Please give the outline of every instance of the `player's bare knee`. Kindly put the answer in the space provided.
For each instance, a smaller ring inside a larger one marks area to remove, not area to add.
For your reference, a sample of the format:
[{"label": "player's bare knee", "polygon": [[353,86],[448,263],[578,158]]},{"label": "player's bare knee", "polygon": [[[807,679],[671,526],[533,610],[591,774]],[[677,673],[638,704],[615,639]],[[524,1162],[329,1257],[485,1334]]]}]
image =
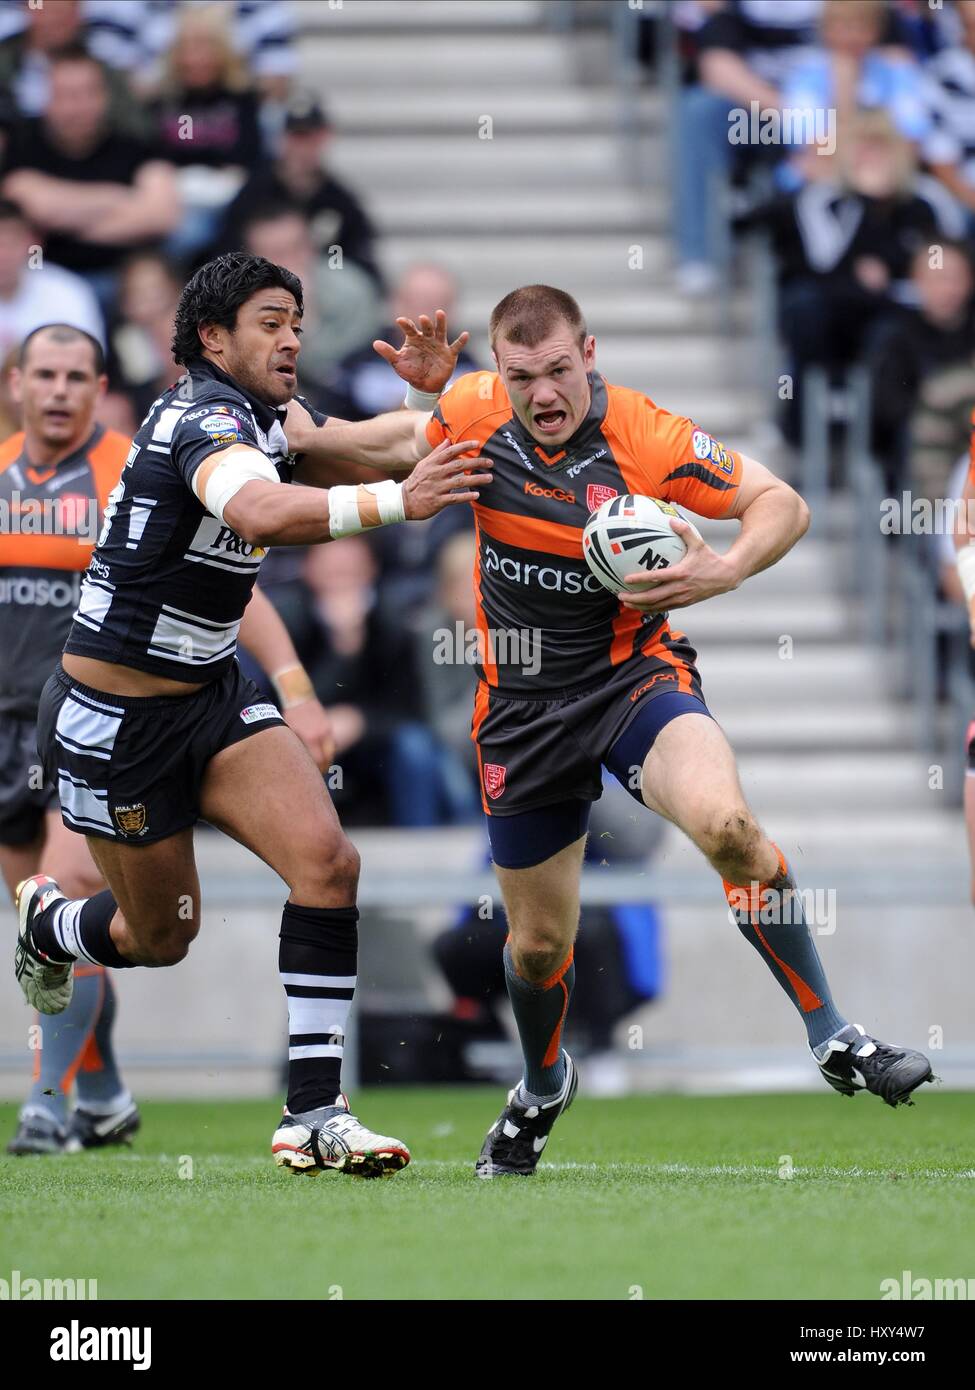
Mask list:
[{"label": "player's bare knee", "polygon": [[555,926],[549,928],[542,924],[535,924],[530,928],[512,932],[511,951],[516,970],[525,979],[539,983],[549,978],[557,972],[565,961],[570,945],[563,930]]},{"label": "player's bare knee", "polygon": [[191,944],[198,932],[198,928],[194,923],[186,922],[157,933],[142,947],[143,951],[149,958],[144,962],[155,967],[166,967],[178,964],[186,958]]},{"label": "player's bare knee", "polygon": [[747,878],[755,877],[757,858],[763,837],[760,827],[748,811],[743,808],[716,816],[705,830],[700,839],[701,848],[717,871],[725,878],[735,880],[743,875]]},{"label": "player's bare knee", "polygon": [[337,836],[330,835],[327,840],[301,855],[294,879],[290,885],[297,901],[309,905],[331,903],[338,897],[345,902],[353,902],[357,893],[360,868],[360,856],[353,844],[341,833]]}]

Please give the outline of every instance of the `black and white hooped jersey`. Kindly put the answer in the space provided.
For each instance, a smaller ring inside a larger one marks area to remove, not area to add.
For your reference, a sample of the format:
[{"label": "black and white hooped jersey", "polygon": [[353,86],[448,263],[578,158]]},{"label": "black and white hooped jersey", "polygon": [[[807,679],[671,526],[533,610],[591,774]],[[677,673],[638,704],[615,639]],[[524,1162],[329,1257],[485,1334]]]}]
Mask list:
[{"label": "black and white hooped jersey", "polygon": [[[234,380],[208,361],[197,359],[186,376],[156,400],[136,434],[119,482],[109,497],[102,528],[85,579],[64,652],[122,665],[190,683],[207,682],[220,676],[234,659],[238,629],[266,550],[246,542],[204,507],[191,488],[196,469],[213,453],[240,442],[258,449],[271,461],[283,483],[291,482],[294,466],[282,424],[287,407],[272,408],[250,397]],[[327,418],[303,403],[319,426]]]}]

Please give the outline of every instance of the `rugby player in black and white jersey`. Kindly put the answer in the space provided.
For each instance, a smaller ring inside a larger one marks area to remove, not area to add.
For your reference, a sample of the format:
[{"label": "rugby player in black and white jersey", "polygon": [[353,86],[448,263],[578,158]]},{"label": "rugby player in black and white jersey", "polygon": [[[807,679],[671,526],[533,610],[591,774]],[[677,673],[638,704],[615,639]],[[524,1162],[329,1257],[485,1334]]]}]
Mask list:
[{"label": "rugby player in black and white jersey", "polygon": [[[23,429],[0,445],[0,512],[11,519],[9,530],[0,525],[0,649],[5,657],[0,675],[0,876],[13,896],[20,881],[39,872],[52,875],[71,896],[91,895],[104,887],[84,838],[66,828],[59,811],[57,787],[37,777],[36,726],[40,694],[63,649],[102,517],[133,440],[96,424],[96,410],[107,386],[101,347],[84,329],[54,322],[35,329],[24,341],[11,374],[11,391],[21,410]],[[33,1081],[7,1152],[18,1155],[48,1155],[127,1142],[139,1126],[139,1112],[119,1073],[114,1054],[115,993],[109,971],[83,960],[75,966],[71,1004],[38,1035],[43,1045],[33,1051]],[[285,718],[322,770],[329,765],[333,748],[329,722],[302,669],[287,630],[267,597],[255,588],[241,624],[240,640],[278,686]],[[11,523],[32,513],[45,512],[55,524],[37,529]],[[72,1087],[78,1102],[68,1115]]]},{"label": "rugby player in black and white jersey", "polygon": [[[172,965],[183,959],[200,926],[200,888],[193,851],[193,825],[202,818],[245,845],[276,870],[291,890],[281,918],[279,966],[290,1009],[288,1106],[271,1143],[276,1162],[297,1172],[332,1168],[363,1177],[393,1173],[410,1160],[402,1141],[370,1131],[351,1114],[339,1082],[345,1027],[356,980],[358,855],[342,831],[319,772],[299,739],[242,674],[233,656],[240,622],[266,546],[314,544],[402,520],[421,519],[474,499],[491,477],[466,440],[432,449],[404,480],[332,486],[327,447],[306,470],[291,454],[282,424],[295,390],[303,293],[297,276],[259,257],[234,251],[204,265],[185,287],[177,312],[172,355],[188,374],[154,403],[135,439],[109,503],[59,669],[43,688],[38,717],[38,745],[47,775],[58,788],[65,825],[84,834],[108,888],[94,897],[68,899],[52,878],[37,874],[20,885],[16,972],[28,1001],[45,1013],[67,1006],[76,959],[119,968]],[[412,390],[440,389],[468,335],[448,345],[441,315],[437,324],[406,325],[394,366]],[[335,426],[334,462],[346,479],[362,466],[401,472],[417,461],[412,440],[407,460],[381,420]]]}]

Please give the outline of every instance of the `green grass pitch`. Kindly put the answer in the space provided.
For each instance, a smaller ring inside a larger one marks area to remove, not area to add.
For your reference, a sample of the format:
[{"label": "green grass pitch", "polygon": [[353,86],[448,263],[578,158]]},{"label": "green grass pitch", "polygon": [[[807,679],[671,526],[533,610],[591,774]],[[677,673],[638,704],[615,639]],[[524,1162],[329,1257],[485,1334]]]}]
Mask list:
[{"label": "green grass pitch", "polygon": [[[367,1182],[332,1174],[300,1178],[273,1167],[268,1148],[277,1115],[274,1102],[146,1103],[143,1130],[131,1151],[110,1150],[57,1159],[0,1159],[0,1276],[97,1278],[99,1298],[459,1299],[878,1298],[885,1277],[969,1278],[975,1275],[975,1095],[925,1089],[915,1108],[893,1111],[871,1096],[791,1095],[703,1098],[660,1096],[578,1101],[556,1129],[536,1178],[481,1182],[473,1177],[472,1162],[503,1098],[501,1090],[440,1088],[362,1092],[354,1101],[365,1121],[410,1143],[415,1162],[393,1179]],[[3,1140],[14,1130],[15,1106],[0,1106]]]}]

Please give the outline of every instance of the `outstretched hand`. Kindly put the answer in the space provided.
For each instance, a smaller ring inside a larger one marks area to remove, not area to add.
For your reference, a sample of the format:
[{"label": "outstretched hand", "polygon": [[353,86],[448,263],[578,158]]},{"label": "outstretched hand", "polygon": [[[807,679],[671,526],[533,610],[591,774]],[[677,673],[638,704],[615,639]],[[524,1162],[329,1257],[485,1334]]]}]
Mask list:
[{"label": "outstretched hand", "polygon": [[419,315],[416,324],[412,319],[404,317],[397,318],[396,323],[404,335],[404,341],[398,349],[383,340],[373,341],[373,348],[396,372],[404,381],[421,391],[437,393],[443,390],[455,370],[458,356],[469,339],[469,333],[463,332],[452,342],[448,342],[445,311],[437,310],[433,321],[427,315]]}]

